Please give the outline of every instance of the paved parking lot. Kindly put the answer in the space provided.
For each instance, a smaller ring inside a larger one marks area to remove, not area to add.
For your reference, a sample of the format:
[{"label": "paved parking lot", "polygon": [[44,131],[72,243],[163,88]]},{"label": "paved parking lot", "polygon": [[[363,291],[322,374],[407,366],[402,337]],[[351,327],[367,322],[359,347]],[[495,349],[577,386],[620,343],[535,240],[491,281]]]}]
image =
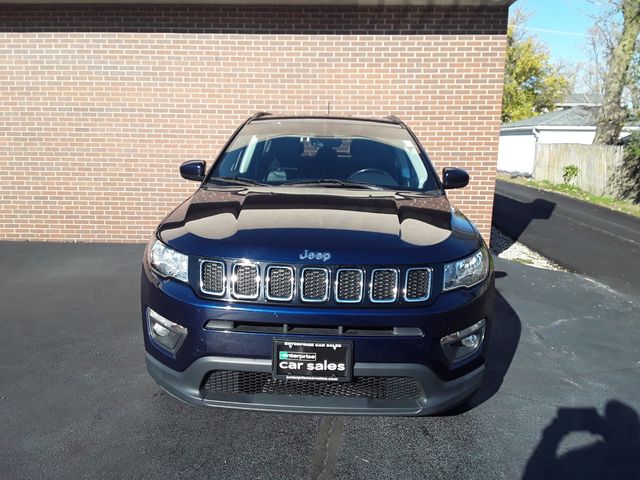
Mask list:
[{"label": "paved parking lot", "polygon": [[184,405],[161,391],[146,374],[139,316],[138,281],[142,246],[110,245],[0,243],[0,426],[0,478],[270,478],[289,479],[350,478],[385,479],[546,478],[638,478],[640,470],[640,344],[640,298],[617,293],[575,275],[541,270],[497,260],[499,294],[487,384],[476,398],[474,407],[448,416],[416,418],[331,417],[205,409]]},{"label": "paved parking lot", "polygon": [[568,270],[585,275],[624,293],[636,295],[640,292],[640,218],[582,201],[558,193],[541,190],[497,179],[493,216],[494,225],[510,237],[522,243]]}]

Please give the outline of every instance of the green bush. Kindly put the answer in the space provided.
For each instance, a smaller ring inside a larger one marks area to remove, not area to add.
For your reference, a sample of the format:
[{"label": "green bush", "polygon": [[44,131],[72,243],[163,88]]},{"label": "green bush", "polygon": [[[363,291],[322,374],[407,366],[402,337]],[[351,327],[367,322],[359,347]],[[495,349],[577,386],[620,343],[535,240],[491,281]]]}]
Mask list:
[{"label": "green bush", "polygon": [[569,184],[576,178],[579,173],[579,168],[575,165],[568,165],[564,167],[563,172],[563,180],[565,184]]}]

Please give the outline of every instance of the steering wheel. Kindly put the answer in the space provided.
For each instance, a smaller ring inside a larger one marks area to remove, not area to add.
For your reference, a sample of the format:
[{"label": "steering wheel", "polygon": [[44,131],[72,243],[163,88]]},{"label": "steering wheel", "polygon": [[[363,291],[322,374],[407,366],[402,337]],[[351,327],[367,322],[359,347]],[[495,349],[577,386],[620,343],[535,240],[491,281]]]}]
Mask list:
[{"label": "steering wheel", "polygon": [[380,174],[386,176],[391,176],[386,171],[381,169],[375,168],[364,168],[350,175],[349,178],[350,179],[355,176],[365,173],[371,173]]},{"label": "steering wheel", "polygon": [[381,169],[375,168],[364,168],[350,175],[347,180],[350,181],[357,181],[357,177],[364,175],[369,174],[376,176],[382,180],[383,184],[394,185],[398,182],[386,171]]}]

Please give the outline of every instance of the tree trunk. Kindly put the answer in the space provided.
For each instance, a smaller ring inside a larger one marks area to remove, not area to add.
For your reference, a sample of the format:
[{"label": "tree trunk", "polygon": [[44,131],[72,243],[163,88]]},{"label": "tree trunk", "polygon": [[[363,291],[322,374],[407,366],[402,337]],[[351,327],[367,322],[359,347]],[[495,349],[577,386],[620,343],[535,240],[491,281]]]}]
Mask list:
[{"label": "tree trunk", "polygon": [[631,63],[640,29],[640,0],[623,0],[622,7],[624,18],[623,31],[619,42],[612,51],[609,66],[609,71],[606,78],[603,102],[598,115],[596,134],[594,144],[613,144],[617,142],[627,116],[625,110],[621,105],[621,100],[626,81],[627,73]]}]

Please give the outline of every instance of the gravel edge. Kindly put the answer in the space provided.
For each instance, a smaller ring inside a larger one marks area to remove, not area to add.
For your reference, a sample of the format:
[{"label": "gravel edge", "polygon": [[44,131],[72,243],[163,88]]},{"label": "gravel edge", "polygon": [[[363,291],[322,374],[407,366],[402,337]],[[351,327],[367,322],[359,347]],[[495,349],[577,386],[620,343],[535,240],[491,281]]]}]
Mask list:
[{"label": "gravel edge", "polygon": [[521,243],[515,241],[492,225],[490,248],[492,253],[500,258],[522,263],[533,267],[547,270],[560,271],[566,271],[565,269],[529,248]]}]

